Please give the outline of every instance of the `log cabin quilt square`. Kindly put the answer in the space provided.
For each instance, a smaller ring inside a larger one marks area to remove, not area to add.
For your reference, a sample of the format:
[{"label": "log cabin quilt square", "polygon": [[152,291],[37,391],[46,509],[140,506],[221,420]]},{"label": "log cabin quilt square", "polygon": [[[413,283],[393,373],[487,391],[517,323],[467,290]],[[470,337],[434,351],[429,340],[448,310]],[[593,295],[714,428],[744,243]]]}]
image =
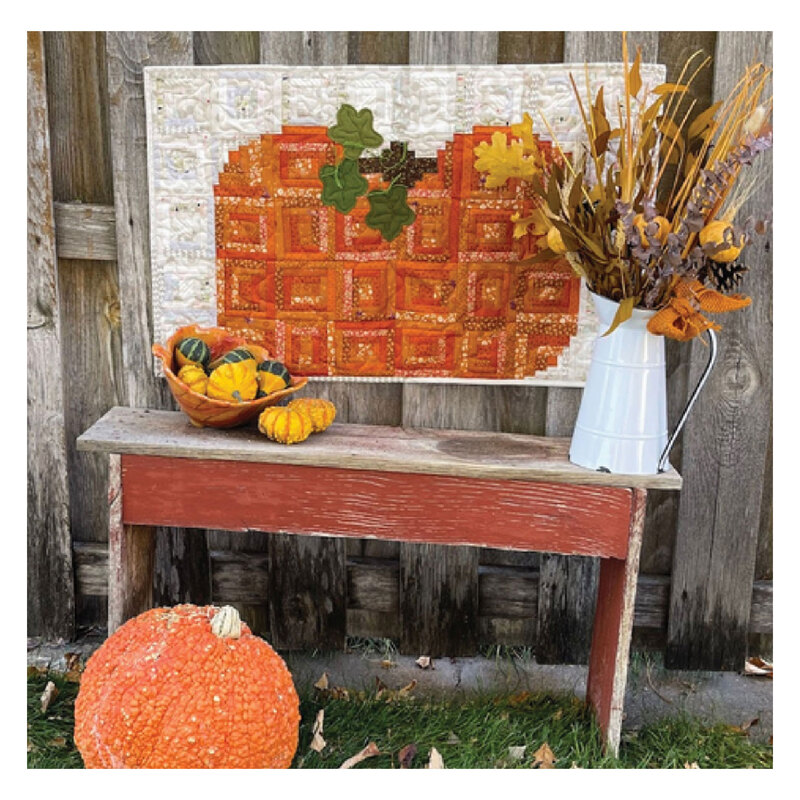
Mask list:
[{"label": "log cabin quilt square", "polygon": [[[387,66],[288,67],[284,66],[150,67],[145,69],[151,238],[152,308],[156,341],[165,341],[175,328],[191,323],[224,327],[262,345],[294,374],[348,380],[491,382],[578,386],[584,382],[597,326],[584,286],[564,259],[528,264],[526,259],[544,247],[542,228],[533,223],[540,201],[527,181],[532,165],[558,161],[581,145],[582,124],[569,77],[574,72],[596,89],[603,84],[607,105],[622,93],[622,65],[549,65],[391,67]],[[641,65],[645,90],[664,81],[663,66]]]}]

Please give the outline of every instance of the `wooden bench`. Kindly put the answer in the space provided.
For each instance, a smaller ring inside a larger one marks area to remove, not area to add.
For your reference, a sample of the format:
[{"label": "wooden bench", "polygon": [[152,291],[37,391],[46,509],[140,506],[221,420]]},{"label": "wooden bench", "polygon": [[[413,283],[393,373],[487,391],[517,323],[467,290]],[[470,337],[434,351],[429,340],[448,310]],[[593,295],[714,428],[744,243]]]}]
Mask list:
[{"label": "wooden bench", "polygon": [[105,453],[110,457],[109,598],[109,633],[129,618],[151,607],[156,526],[375,538],[432,544],[463,545],[601,557],[601,567],[586,690],[609,751],[618,752],[647,489],[680,490],[682,478],[673,470],[655,476],[623,476],[586,470],[568,462],[569,440],[498,433],[337,424],[297,446],[273,444],[252,427],[231,430],[197,429],[179,412],[114,408],[78,439],[78,450]]}]

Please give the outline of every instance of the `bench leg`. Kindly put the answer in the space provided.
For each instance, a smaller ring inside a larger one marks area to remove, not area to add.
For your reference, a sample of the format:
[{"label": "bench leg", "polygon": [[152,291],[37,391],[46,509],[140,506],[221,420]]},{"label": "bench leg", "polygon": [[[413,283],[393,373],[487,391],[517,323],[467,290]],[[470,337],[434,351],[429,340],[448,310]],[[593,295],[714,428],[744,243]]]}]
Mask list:
[{"label": "bench leg", "polygon": [[618,756],[634,611],[634,605],[645,512],[646,490],[633,489],[630,531],[627,556],[625,560],[609,558],[601,559],[597,601],[587,681],[587,698],[594,708],[599,726],[602,732],[605,751]]},{"label": "bench leg", "polygon": [[121,458],[113,453],[110,457],[109,472],[109,561],[108,584],[108,631],[109,635],[128,619],[152,607],[155,546],[155,528],[150,526],[127,525],[122,522],[122,491]]}]

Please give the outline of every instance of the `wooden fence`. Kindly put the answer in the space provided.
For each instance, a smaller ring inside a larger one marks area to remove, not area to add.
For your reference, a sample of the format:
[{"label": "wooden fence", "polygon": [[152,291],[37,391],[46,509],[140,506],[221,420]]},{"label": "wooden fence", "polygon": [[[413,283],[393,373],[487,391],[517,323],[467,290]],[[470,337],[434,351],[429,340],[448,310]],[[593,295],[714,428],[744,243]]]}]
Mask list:
[{"label": "wooden fence", "polygon": [[[76,451],[75,438],[114,405],[175,408],[166,386],[152,374],[146,145],[142,66],[155,65],[266,63],[301,64],[545,63],[620,60],[621,35],[607,32],[28,32],[28,433],[28,635],[71,639],[87,627],[105,625],[107,554],[107,464],[103,458]],[[155,593],[158,602],[230,602],[239,607],[256,631],[285,648],[342,648],[346,636],[395,638],[402,653],[471,654],[482,644],[530,645],[541,663],[585,661],[597,579],[595,559],[356,540],[162,529],[158,537]],[[637,634],[665,649],[668,667],[739,670],[749,649],[767,647],[772,629],[771,434],[772,386],[772,266],[769,235],[751,248],[743,291],[753,296],[752,308],[723,320],[719,362],[671,458],[686,480],[681,494],[652,492],[649,499],[636,612]],[[340,420],[363,423],[492,430],[543,435],[570,435],[580,397],[578,389],[479,386],[315,383],[313,391],[336,401]],[[688,55],[699,49],[714,57],[714,67],[696,82],[697,113],[725,94],[747,62],[772,60],[772,32],[680,32],[631,32],[646,61],[664,62],[673,81]],[[670,416],[677,417],[706,357],[704,347],[696,344],[667,346]],[[761,182],[746,211],[763,213],[771,207],[771,155],[755,167]],[[408,618],[427,620],[424,626],[403,626]]]}]

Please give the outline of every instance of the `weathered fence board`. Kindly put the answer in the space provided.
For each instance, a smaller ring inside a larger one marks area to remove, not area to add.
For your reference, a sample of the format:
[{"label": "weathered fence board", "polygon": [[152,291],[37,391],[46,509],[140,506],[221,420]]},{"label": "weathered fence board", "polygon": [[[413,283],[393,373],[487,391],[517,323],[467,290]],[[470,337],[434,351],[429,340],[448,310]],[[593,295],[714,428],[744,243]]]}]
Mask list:
[{"label": "weathered fence board", "polygon": [[[770,428],[772,392],[772,296],[771,237],[770,233],[752,243],[746,260],[749,267],[741,291],[754,299],[749,309],[722,319],[718,362],[684,432],[686,486],[681,495],[674,563],[666,664],[676,668],[741,668],[746,658],[750,596],[740,588],[753,580],[761,518],[764,479]],[[756,59],[770,66],[772,61],[772,38],[770,33],[719,32],[717,40],[714,99],[724,99],[745,67]],[[741,211],[742,217],[771,208],[771,153],[765,153],[750,168],[747,179],[759,179],[753,193]],[[692,342],[691,381],[697,380],[707,356],[702,343]]]},{"label": "weathered fence board", "polygon": [[[106,495],[107,491],[107,461],[92,455],[76,452],[75,438],[121,398],[121,338],[116,263],[58,257],[58,282],[61,311],[64,417],[70,491],[70,524],[73,541],[104,541],[107,537]],[[46,32],[45,44],[48,79],[48,110],[51,139],[55,142],[52,163],[54,201],[109,205],[113,202],[107,114],[107,89],[103,33],[92,32]],[[79,598],[76,607],[78,625],[98,624],[105,616],[105,607],[93,600]]]},{"label": "weathered fence board", "polygon": [[[108,109],[116,218],[117,258],[119,281],[119,304],[122,334],[122,396],[131,407],[174,408],[175,404],[165,382],[153,373],[152,342],[149,203],[145,106],[142,68],[147,65],[192,64],[193,41],[191,32],[110,32],[105,36],[108,77]],[[160,603],[184,601],[207,602],[211,594],[206,539],[178,529],[159,529],[156,534],[154,599]]]},{"label": "weathered fence board", "polygon": [[28,260],[27,283],[28,442],[27,455],[27,607],[29,635],[70,638],[75,632],[74,588],[69,517],[69,489],[63,408],[63,378],[59,297],[55,237],[43,34],[29,31],[27,41],[27,66],[28,178],[27,211]]}]

